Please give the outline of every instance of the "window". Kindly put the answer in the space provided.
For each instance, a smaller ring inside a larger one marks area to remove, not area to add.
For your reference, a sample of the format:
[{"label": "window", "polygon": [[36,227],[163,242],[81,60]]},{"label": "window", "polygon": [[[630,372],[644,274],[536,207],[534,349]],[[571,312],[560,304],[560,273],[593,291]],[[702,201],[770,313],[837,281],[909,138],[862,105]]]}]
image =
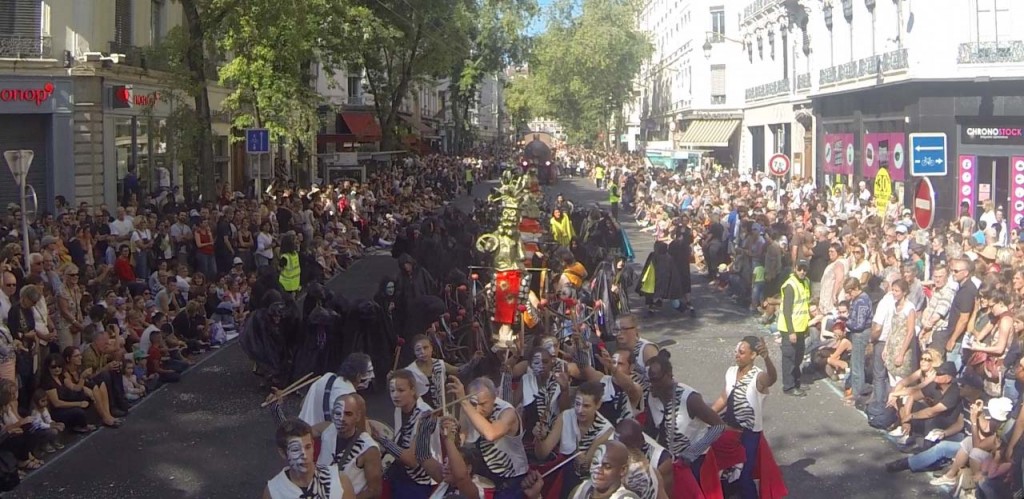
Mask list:
[{"label": "window", "polygon": [[997,44],[1000,40],[1001,33],[1004,40],[1011,31],[1009,9],[1010,0],[976,0],[976,32],[977,42],[982,43],[989,42]]},{"label": "window", "polygon": [[163,39],[164,32],[165,0],[152,0],[151,5],[151,44],[155,46],[159,45]]},{"label": "window", "polygon": [[116,0],[115,4],[114,21],[114,44],[120,47],[119,51],[123,53],[127,51],[123,48],[133,44],[133,32],[132,25],[133,17],[132,0]]},{"label": "window", "polygon": [[725,12],[723,7],[712,7],[710,11],[711,17],[711,30],[714,35],[711,40],[713,42],[723,42],[726,33],[725,26]]},{"label": "window", "polygon": [[725,104],[726,100],[726,65],[711,65],[711,104]]},{"label": "window", "polygon": [[41,7],[42,3],[38,0],[0,0],[0,36],[9,37],[19,37],[38,38],[41,34]]},{"label": "window", "polygon": [[356,97],[362,94],[361,87],[361,76],[347,76],[347,93],[349,97]]}]

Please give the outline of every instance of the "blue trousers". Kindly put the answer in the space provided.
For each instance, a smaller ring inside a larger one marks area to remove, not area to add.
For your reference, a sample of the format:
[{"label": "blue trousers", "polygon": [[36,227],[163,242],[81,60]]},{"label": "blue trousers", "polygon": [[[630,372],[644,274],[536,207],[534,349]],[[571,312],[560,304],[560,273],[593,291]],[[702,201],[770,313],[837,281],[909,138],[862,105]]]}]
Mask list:
[{"label": "blue trousers", "polygon": [[[910,469],[915,472],[920,472],[928,469],[937,462],[943,459],[953,459],[960,448],[960,440],[943,440],[930,448],[917,454],[911,456],[908,460]],[[963,438],[962,435],[958,438]]]},{"label": "blue trousers", "polygon": [[744,499],[759,499],[759,494],[758,489],[753,477],[756,466],[761,436],[761,432],[755,432],[751,430],[744,429],[741,435],[740,441],[745,450],[745,461],[738,480],[737,485],[740,495]]},{"label": "blue trousers", "polygon": [[866,393],[866,382],[865,369],[866,351],[870,338],[870,334],[868,330],[848,335],[852,344],[850,366],[850,375],[848,379],[848,387],[851,388],[854,395],[861,395]]}]

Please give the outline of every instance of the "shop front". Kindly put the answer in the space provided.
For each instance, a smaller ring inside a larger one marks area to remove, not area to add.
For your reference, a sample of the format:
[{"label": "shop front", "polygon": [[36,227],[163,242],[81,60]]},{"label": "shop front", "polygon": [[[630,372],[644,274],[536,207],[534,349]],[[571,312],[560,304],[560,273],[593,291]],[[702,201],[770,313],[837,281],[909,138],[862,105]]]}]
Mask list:
[{"label": "shop front", "polygon": [[[984,206],[989,200],[1012,223],[1011,227],[1019,227],[1024,216],[1024,117],[959,117],[957,124],[957,207],[965,201],[972,207]],[[973,208],[972,212],[976,217],[982,213],[981,209]]]},{"label": "shop front", "polygon": [[741,131],[741,148],[739,168],[742,173],[767,172],[767,166],[771,157],[777,154],[784,154],[791,159],[790,177],[812,178],[814,174],[813,147],[814,131],[809,109],[803,104],[795,105],[787,101],[750,108],[744,111],[743,124]]},{"label": "shop front", "polygon": [[[55,196],[62,195],[70,201],[75,197],[75,184],[73,176],[64,174],[71,164],[74,152],[73,135],[73,86],[70,78],[17,77],[7,76],[0,79],[0,153],[9,150],[33,150],[34,157],[26,182],[35,189],[40,210],[52,210]],[[4,160],[0,159],[0,205],[5,207],[10,203],[20,203],[18,186]]]},{"label": "shop front", "polygon": [[685,150],[702,151],[703,167],[709,168],[716,164],[728,169],[736,166],[740,142],[740,135],[737,131],[741,121],[741,115],[708,113],[703,115],[684,118],[682,129],[673,131],[674,142],[676,150]]}]

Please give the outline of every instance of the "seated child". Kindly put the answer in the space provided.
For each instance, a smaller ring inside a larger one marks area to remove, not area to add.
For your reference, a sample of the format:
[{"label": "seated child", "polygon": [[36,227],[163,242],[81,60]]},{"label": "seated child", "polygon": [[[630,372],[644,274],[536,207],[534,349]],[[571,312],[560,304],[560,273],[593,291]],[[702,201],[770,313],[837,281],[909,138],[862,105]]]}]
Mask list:
[{"label": "seated child", "polygon": [[42,453],[50,454],[64,447],[59,440],[59,435],[65,428],[65,424],[53,420],[48,409],[49,399],[44,390],[37,390],[33,393],[32,402],[33,410],[30,417],[31,421],[30,433],[36,436],[33,440],[38,443],[38,448],[32,451],[37,454]]}]

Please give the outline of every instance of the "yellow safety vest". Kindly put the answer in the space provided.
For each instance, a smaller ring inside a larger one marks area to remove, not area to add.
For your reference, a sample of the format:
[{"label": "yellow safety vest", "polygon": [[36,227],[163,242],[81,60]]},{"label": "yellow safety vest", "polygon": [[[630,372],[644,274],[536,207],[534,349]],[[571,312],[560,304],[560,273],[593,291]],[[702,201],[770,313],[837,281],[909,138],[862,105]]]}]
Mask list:
[{"label": "yellow safety vest", "polygon": [[468,168],[465,172],[465,182],[473,182],[474,180],[474,174],[473,170],[469,169]]},{"label": "yellow safety vest", "polygon": [[295,292],[299,290],[300,286],[300,279],[301,273],[298,254],[294,253],[286,253],[281,255],[285,260],[285,266],[281,271],[279,277],[279,283],[286,292]]},{"label": "yellow safety vest", "polygon": [[605,170],[603,166],[599,165],[595,168],[595,178],[598,179],[603,179],[605,175]]},{"label": "yellow safety vest", "polygon": [[613,182],[609,189],[609,203],[620,203],[619,187]]},{"label": "yellow safety vest", "polygon": [[781,309],[778,315],[777,328],[780,333],[806,333],[810,319],[809,308],[810,294],[810,290],[808,285],[794,274],[791,274],[789,278],[785,281],[781,289],[783,304],[787,293],[795,293],[793,297],[793,303],[792,322],[794,331],[788,331],[785,318]]}]

